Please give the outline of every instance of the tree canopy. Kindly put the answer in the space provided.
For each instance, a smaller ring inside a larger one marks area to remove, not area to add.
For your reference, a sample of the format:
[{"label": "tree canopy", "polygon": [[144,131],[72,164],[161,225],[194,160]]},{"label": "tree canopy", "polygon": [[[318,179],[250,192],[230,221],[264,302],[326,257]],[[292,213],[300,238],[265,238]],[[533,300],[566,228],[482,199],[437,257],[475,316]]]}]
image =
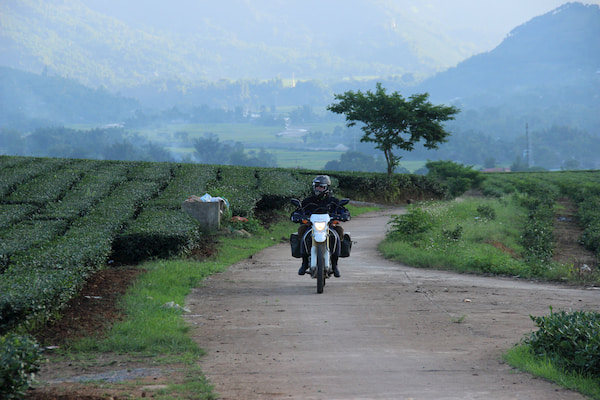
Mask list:
[{"label": "tree canopy", "polygon": [[358,121],[364,124],[361,128],[364,133],[360,142],[372,142],[376,144],[376,148],[384,152],[388,175],[392,174],[402,158],[393,152],[397,149],[412,151],[417,142],[424,140],[424,147],[428,149],[436,149],[440,143],[446,142],[449,135],[442,124],[445,121],[454,119],[454,115],[460,111],[453,106],[435,105],[428,101],[429,93],[415,94],[406,99],[397,92],[387,94],[381,83],[377,83],[375,92],[367,91],[366,93],[349,91],[335,95],[335,99],[340,102],[331,104],[326,108],[330,111],[339,114],[345,114],[348,127],[354,126]]}]

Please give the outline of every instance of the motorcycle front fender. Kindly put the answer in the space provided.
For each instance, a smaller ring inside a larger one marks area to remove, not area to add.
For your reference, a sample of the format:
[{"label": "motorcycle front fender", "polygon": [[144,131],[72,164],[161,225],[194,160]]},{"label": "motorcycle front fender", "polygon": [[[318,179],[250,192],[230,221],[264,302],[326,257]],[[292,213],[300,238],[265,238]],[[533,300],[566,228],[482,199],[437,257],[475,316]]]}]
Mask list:
[{"label": "motorcycle front fender", "polygon": [[317,264],[317,247],[320,246],[324,246],[324,251],[323,253],[325,257],[325,261],[324,265],[326,270],[329,270],[330,266],[330,253],[325,243],[313,243],[311,250],[310,266],[312,270],[313,269],[316,268]]}]

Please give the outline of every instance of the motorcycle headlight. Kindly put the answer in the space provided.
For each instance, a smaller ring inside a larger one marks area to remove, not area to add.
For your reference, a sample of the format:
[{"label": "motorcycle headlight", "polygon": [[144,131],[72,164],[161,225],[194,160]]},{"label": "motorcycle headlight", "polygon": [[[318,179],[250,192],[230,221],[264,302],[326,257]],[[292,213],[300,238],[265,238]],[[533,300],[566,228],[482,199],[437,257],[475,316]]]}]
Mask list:
[{"label": "motorcycle headlight", "polygon": [[319,221],[314,223],[314,228],[318,231],[323,231],[326,229],[327,225],[327,223],[322,221]]}]

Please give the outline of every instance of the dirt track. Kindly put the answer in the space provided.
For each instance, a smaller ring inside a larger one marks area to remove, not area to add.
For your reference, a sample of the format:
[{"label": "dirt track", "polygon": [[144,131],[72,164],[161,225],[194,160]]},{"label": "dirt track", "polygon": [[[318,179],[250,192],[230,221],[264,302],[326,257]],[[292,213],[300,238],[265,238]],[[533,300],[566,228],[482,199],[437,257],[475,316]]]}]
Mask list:
[{"label": "dirt track", "polygon": [[193,312],[186,317],[194,326],[193,336],[208,353],[201,361],[202,370],[223,399],[585,399],[580,395],[514,370],[501,361],[501,354],[535,328],[528,315],[547,315],[551,304],[555,309],[597,310],[600,291],[568,288],[562,286],[448,273],[411,268],[382,259],[375,246],[382,239],[390,213],[400,213],[400,208],[358,216],[344,226],[355,241],[351,257],[340,261],[341,279],[329,279],[323,294],[317,295],[315,280],[298,276],[299,260],[291,258],[288,244],[275,246],[208,279],[188,297],[188,305]]}]

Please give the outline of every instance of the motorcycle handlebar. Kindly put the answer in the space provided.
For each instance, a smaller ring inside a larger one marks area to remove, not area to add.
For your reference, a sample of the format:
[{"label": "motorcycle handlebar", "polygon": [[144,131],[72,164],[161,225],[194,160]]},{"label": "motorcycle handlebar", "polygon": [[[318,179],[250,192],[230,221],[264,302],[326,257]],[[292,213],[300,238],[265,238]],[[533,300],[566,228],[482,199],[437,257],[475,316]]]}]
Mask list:
[{"label": "motorcycle handlebar", "polygon": [[[326,213],[330,215],[332,219],[344,221],[349,219],[346,217],[344,217],[343,212],[347,210],[343,206],[350,201],[347,199],[343,199],[338,202],[340,203],[329,203],[328,205],[324,206],[314,203],[310,203],[302,207],[302,203],[296,199],[292,199],[291,202],[298,208],[297,212],[301,213],[300,217],[298,222],[309,218],[311,214],[316,213]],[[308,211],[304,209],[310,206],[317,206],[313,211]]]}]

